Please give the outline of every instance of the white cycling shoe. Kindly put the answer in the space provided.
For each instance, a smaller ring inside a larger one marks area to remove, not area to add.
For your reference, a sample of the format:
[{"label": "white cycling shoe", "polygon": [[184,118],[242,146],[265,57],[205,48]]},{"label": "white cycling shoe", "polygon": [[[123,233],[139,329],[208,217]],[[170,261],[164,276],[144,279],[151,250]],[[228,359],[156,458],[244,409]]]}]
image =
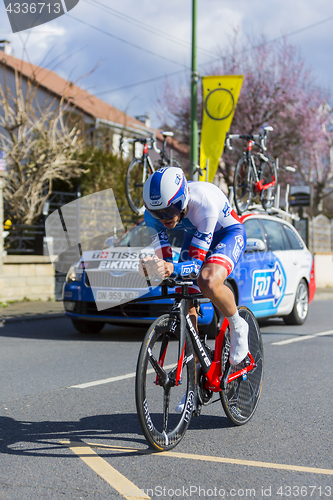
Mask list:
[{"label": "white cycling shoe", "polygon": [[248,353],[249,348],[248,345],[248,334],[249,326],[247,322],[241,317],[239,317],[241,324],[236,330],[230,330],[230,342],[231,346],[230,349],[229,360],[231,365],[236,365],[242,362],[245,358]]},{"label": "white cycling shoe", "polygon": [[186,400],[186,392],[183,397],[176,407],[175,410],[177,413],[181,413],[183,412]]}]

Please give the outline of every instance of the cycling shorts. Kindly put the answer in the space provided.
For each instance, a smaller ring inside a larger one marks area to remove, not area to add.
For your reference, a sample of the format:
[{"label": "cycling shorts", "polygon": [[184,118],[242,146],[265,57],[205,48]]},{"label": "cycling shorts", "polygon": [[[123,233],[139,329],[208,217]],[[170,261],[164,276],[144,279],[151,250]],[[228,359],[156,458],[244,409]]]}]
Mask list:
[{"label": "cycling shorts", "polygon": [[[202,270],[206,264],[211,263],[220,265],[227,270],[228,275],[231,273],[241,258],[244,252],[246,244],[246,234],[243,224],[236,224],[238,225],[229,226],[214,233],[213,239],[201,269]],[[186,232],[179,260],[181,262],[189,260],[188,251],[192,239],[192,235]],[[192,293],[196,293],[200,291],[194,280],[194,286],[190,288]]]}]

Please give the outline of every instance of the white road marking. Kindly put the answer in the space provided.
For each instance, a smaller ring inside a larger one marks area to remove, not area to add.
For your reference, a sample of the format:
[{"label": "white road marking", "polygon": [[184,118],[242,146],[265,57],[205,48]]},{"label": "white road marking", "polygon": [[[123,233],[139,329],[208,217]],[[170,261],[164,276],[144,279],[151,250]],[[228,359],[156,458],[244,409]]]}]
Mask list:
[{"label": "white road marking", "polygon": [[[136,377],[136,372],[132,372],[124,375],[116,376],[104,379],[102,379],[90,382],[79,384],[67,387],[70,388],[83,389],[99,385],[107,384],[110,383],[127,379]],[[170,369],[174,367],[176,365],[172,364],[170,365],[164,366],[164,369]],[[152,368],[147,370],[147,373],[153,373],[155,370]]]},{"label": "white road marking", "polygon": [[[67,388],[83,389],[95,386],[121,381],[127,379],[136,377],[136,372],[132,372],[127,374],[122,375],[94,381],[70,386]],[[320,332],[314,334],[306,335],[295,337],[280,341],[271,343],[271,345],[285,345],[293,343],[318,337],[319,336],[324,336],[328,335],[333,334],[333,330],[326,331]],[[164,367],[165,369],[169,369],[176,365],[172,364]],[[153,373],[155,369],[150,369],[146,372]]]},{"label": "white road marking", "polygon": [[318,337],[319,336],[323,336],[333,334],[333,330],[328,330],[330,331],[317,332],[319,333],[295,337],[281,341],[271,343],[273,344],[271,345],[284,345],[293,343]]}]

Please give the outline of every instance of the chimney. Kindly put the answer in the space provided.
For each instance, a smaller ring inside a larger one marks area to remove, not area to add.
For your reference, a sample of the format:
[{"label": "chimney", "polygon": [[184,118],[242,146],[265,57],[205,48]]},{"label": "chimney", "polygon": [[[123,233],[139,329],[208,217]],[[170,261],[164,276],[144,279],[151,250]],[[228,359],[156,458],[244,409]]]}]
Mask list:
[{"label": "chimney", "polygon": [[147,127],[149,128],[150,126],[150,115],[148,114],[143,115],[135,116],[136,119],[141,122]]},{"label": "chimney", "polygon": [[8,55],[12,55],[13,54],[13,50],[11,45],[10,44],[11,42],[7,40],[0,40],[0,51],[2,51],[6,54]]}]

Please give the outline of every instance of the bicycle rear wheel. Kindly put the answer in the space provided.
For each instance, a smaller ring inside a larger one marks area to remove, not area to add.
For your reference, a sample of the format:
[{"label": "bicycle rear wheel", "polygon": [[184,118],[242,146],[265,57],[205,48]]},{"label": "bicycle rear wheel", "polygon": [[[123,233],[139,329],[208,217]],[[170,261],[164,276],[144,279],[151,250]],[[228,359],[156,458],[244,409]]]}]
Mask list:
[{"label": "bicycle rear wheel", "polygon": [[[195,393],[195,363],[192,345],[187,332],[186,337],[182,376],[182,385],[175,386],[176,373],[178,358],[178,352],[179,324],[174,332],[174,318],[167,314],[157,319],[148,330],[141,347],[137,365],[136,378],[136,403],[138,416],[142,431],[150,446],[160,451],[169,450],[179,443],[187,430],[192,415]],[[156,364],[162,357],[163,361],[163,369],[167,375],[169,383],[165,384],[157,373]],[[182,413],[176,413],[175,408],[182,399],[186,393],[186,400]]]},{"label": "bicycle rear wheel", "polygon": [[261,170],[260,180],[264,186],[274,182],[274,185],[262,190],[261,195],[261,201],[262,205],[265,210],[270,208],[273,206],[276,194],[277,188],[277,171],[276,164],[273,158],[269,157],[267,162],[262,161],[260,170]]},{"label": "bicycle rear wheel", "polygon": [[236,168],[234,175],[233,183],[234,191],[234,200],[235,204],[238,214],[245,212],[249,206],[251,202],[252,197],[253,181],[253,175],[251,166],[245,156],[242,156],[238,162]]},{"label": "bicycle rear wheel", "polygon": [[125,186],[125,190],[128,203],[133,212],[139,215],[142,215],[144,211],[143,198],[143,188],[144,184],[147,179],[153,172],[152,168],[148,161],[144,165],[144,160],[139,158],[134,158],[131,162],[127,170],[126,177]]},{"label": "bicycle rear wheel", "polygon": [[[249,325],[249,349],[254,361],[254,368],[246,373],[246,378],[241,375],[237,378],[228,383],[227,388],[220,393],[221,401],[225,412],[230,421],[236,425],[242,425],[248,422],[253,415],[258,405],[261,393],[263,380],[263,345],[259,326],[256,319],[253,314],[248,308],[242,306],[238,309],[241,317],[245,319]],[[229,357],[230,347],[230,334],[228,329],[225,334],[222,352],[222,372],[224,373],[226,363]],[[232,366],[229,376],[236,372],[249,365],[250,361],[249,355],[240,365]]]}]

